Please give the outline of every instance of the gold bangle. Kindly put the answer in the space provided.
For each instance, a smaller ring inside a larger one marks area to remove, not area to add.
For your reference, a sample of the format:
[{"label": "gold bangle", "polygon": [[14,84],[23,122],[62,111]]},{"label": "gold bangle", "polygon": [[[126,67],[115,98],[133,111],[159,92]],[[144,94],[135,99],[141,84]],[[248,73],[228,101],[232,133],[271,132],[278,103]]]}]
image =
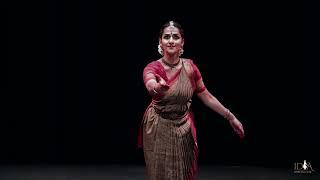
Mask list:
[{"label": "gold bangle", "polygon": [[230,117],[231,113],[229,109],[227,109],[227,111],[224,116],[225,119],[230,120]]},{"label": "gold bangle", "polygon": [[153,91],[156,95],[157,94],[159,93],[155,90],[155,86],[154,86]]}]

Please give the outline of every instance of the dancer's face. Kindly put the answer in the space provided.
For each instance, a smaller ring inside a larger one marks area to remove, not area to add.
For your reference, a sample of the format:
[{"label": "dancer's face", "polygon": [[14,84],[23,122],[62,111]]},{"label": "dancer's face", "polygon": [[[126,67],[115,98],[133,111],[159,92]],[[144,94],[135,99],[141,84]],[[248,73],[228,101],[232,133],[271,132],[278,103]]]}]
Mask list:
[{"label": "dancer's face", "polygon": [[179,29],[173,26],[169,26],[164,29],[162,36],[159,40],[160,45],[162,48],[164,53],[169,55],[178,54],[180,50],[183,46],[184,44],[184,40],[181,35]]}]

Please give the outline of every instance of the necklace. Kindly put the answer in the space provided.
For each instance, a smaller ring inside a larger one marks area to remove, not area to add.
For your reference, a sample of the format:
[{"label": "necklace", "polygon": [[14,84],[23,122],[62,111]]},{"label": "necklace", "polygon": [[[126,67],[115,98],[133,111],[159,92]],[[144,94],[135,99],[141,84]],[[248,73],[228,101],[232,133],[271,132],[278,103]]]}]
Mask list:
[{"label": "necklace", "polygon": [[177,66],[180,62],[180,57],[177,63],[171,64],[167,62],[162,58],[161,60],[163,63],[171,68],[171,70]]}]

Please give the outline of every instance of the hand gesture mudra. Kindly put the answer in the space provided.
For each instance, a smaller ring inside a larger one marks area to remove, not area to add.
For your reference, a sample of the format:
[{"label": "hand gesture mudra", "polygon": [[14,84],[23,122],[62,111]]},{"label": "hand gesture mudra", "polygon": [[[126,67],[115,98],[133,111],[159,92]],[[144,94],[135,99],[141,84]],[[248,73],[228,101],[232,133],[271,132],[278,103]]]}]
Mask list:
[{"label": "hand gesture mudra", "polygon": [[158,92],[164,92],[168,90],[169,88],[169,86],[163,78],[157,74],[155,74],[156,80],[158,84],[156,85],[155,90]]},{"label": "hand gesture mudra", "polygon": [[243,140],[245,136],[243,127],[240,121],[235,117],[233,119],[229,120],[229,122],[233,129],[237,134],[240,138],[242,140]]}]

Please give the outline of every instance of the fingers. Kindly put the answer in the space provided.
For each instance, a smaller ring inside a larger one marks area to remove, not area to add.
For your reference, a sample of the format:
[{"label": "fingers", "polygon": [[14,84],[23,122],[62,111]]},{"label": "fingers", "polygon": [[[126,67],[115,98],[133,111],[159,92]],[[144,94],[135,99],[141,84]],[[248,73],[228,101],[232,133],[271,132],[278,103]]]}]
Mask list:
[{"label": "fingers", "polygon": [[157,83],[158,81],[159,83],[164,81],[165,83],[165,81],[160,75],[156,74],[155,75]]},{"label": "fingers", "polygon": [[156,80],[158,83],[160,81],[161,77],[157,74],[155,74]]},{"label": "fingers", "polygon": [[242,140],[245,138],[245,135],[243,131],[239,130],[237,131],[236,132],[239,137],[241,141]]},{"label": "fingers", "polygon": [[167,82],[166,84],[165,80],[161,79],[159,82],[160,85],[163,86],[167,86]]},{"label": "fingers", "polygon": [[239,136],[242,141],[245,137],[245,135],[243,129],[241,129],[238,135],[239,135]]},{"label": "fingers", "polygon": [[164,83],[160,83],[163,88],[169,88],[169,86],[165,81]]},{"label": "fingers", "polygon": [[245,136],[245,134],[242,126],[241,125],[240,132],[240,139],[243,140]]},{"label": "fingers", "polygon": [[236,133],[240,138],[240,140],[243,140],[245,136],[244,130],[242,125],[240,122],[238,123],[233,124],[233,128]]},{"label": "fingers", "polygon": [[162,90],[160,91],[166,91],[170,88],[169,87],[166,83],[165,85],[161,85],[160,89]]},{"label": "fingers", "polygon": [[169,88],[169,86],[166,82],[160,75],[156,74],[155,73],[156,80],[160,85],[162,87],[159,87],[163,90],[168,90]]}]

